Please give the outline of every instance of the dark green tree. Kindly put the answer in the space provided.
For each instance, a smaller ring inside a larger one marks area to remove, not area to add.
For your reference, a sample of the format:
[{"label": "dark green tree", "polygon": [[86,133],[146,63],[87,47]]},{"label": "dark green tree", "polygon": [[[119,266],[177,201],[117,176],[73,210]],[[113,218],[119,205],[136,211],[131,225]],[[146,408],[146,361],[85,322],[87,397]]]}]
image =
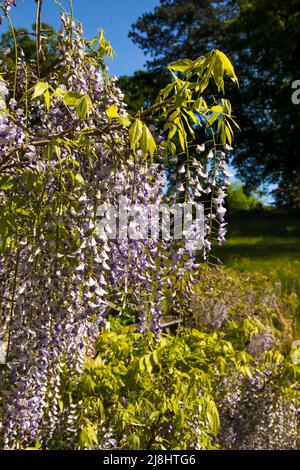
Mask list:
[{"label": "dark green tree", "polygon": [[[147,70],[159,76],[164,73],[164,65],[183,56],[195,58],[213,48],[219,48],[229,55],[235,65],[241,84],[239,91],[232,89],[229,93],[229,98],[233,102],[235,114],[242,130],[236,141],[236,150],[233,154],[233,162],[248,191],[258,187],[262,182],[279,184],[276,196],[278,204],[293,205],[298,204],[294,196],[299,190],[300,158],[300,146],[298,136],[300,132],[300,105],[294,105],[291,100],[292,92],[291,85],[294,80],[300,79],[300,31],[300,0],[224,0],[220,1],[198,0],[161,0],[160,4],[153,12],[144,14],[133,26],[129,35],[151,58],[147,63]],[[137,78],[127,79],[127,90],[133,89]],[[145,99],[151,99],[155,94],[156,88]],[[143,77],[147,84],[147,73],[143,73]],[[140,79],[139,86],[143,86]]]},{"label": "dark green tree", "polygon": [[236,94],[233,88],[231,98],[235,103],[235,108],[242,131],[238,144],[239,152],[235,154],[234,161],[248,187],[257,186],[263,179],[280,185],[275,195],[279,204],[298,205],[295,195],[299,187],[300,165],[300,145],[298,137],[300,130],[300,107],[293,104],[291,99],[292,93],[291,85],[293,81],[300,78],[300,62],[295,58],[300,57],[300,0],[244,0],[238,2],[239,10],[226,25],[226,34],[223,39],[224,48],[231,51],[231,56],[237,69],[241,83],[240,93]]},{"label": "dark green tree", "polygon": [[189,57],[193,59],[219,46],[220,40],[224,33],[224,29],[225,25],[223,20],[228,17],[229,12],[228,7],[228,1],[220,0],[213,1],[209,0],[160,0],[160,6],[155,8],[153,12],[145,14],[137,20],[129,33],[129,37],[143,49],[147,55],[148,53],[153,59],[147,62],[148,68],[158,70],[181,57]]},{"label": "dark green tree", "polygon": [[128,105],[128,112],[134,115],[142,108],[146,108],[154,102],[159,91],[164,86],[166,86],[170,78],[169,73],[161,73],[159,74],[155,71],[136,71],[132,77],[124,76],[119,77],[118,84],[121,89],[125,94],[125,100]]},{"label": "dark green tree", "polygon": [[[55,38],[55,32],[53,27],[45,23],[41,23],[41,51],[42,61],[41,76],[46,75],[56,60],[57,58],[57,41]],[[36,26],[34,23],[31,30],[24,28],[19,28],[14,31],[16,39],[18,56],[25,58],[26,61],[33,62],[37,55],[35,37]],[[14,73],[15,65],[15,48],[14,39],[11,31],[10,30],[2,34],[0,44],[0,59],[5,66],[5,70],[1,65],[1,72],[9,82],[9,74]]]}]

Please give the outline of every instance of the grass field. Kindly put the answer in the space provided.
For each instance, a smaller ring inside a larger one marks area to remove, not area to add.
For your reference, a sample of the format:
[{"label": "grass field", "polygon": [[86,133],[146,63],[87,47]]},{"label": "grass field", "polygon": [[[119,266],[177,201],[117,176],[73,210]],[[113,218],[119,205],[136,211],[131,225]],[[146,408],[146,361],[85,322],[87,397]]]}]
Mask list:
[{"label": "grass field", "polygon": [[283,212],[272,210],[267,211],[243,212],[234,213],[228,216],[228,240],[226,244],[215,249],[215,253],[225,266],[230,266],[237,271],[262,273],[276,283],[280,282],[282,291],[289,293],[295,292],[299,299],[298,318],[300,322],[300,211]]}]

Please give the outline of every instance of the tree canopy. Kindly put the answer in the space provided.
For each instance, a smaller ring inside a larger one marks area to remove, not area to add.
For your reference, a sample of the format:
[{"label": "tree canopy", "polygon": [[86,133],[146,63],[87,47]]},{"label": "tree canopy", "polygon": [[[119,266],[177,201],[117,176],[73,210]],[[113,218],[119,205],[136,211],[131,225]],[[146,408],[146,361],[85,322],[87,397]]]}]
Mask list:
[{"label": "tree canopy", "polygon": [[[278,184],[276,199],[279,204],[297,205],[300,167],[299,158],[299,142],[297,138],[300,126],[300,108],[291,102],[292,82],[300,77],[299,56],[300,36],[300,0],[226,0],[220,1],[200,0],[161,0],[160,5],[152,12],[143,14],[132,27],[129,35],[150,57],[147,63],[147,69],[153,74],[164,75],[166,64],[181,57],[190,57],[194,59],[206,52],[212,47],[217,47],[226,52],[236,66],[240,81],[240,90],[229,90],[230,99],[235,103],[235,113],[242,130],[237,137],[237,149],[233,154],[233,162],[249,190],[259,186],[261,182]],[[132,79],[132,87],[137,78],[137,73]]]}]

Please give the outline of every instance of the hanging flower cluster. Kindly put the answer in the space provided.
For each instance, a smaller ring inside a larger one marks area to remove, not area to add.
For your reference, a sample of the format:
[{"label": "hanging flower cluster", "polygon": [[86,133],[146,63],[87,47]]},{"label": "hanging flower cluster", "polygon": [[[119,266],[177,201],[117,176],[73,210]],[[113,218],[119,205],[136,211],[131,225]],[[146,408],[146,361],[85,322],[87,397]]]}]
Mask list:
[{"label": "hanging flower cluster", "polygon": [[[168,296],[175,311],[181,311],[185,306],[198,265],[195,261],[195,248],[188,237],[180,243],[172,239],[160,240],[159,231],[155,236],[113,238],[107,229],[112,207],[118,207],[122,198],[127,200],[128,234],[146,226],[149,219],[149,208],[167,201],[165,188],[168,181],[165,163],[170,153],[159,132],[153,134],[142,120],[143,113],[134,119],[128,116],[121,91],[117,88],[115,78],[108,78],[102,56],[112,52],[102,33],[90,43],[83,38],[81,24],[75,25],[72,18],[62,15],[62,27],[57,37],[57,56],[50,68],[41,74],[39,52],[36,63],[28,63],[25,57],[19,57],[16,65],[14,87],[5,82],[5,63],[0,82],[0,223],[1,227],[0,274],[0,327],[1,355],[10,367],[4,422],[4,443],[7,448],[28,446],[37,440],[47,446],[60,422],[60,383],[63,370],[73,381],[80,377],[85,356],[93,354],[93,343],[112,309],[121,313],[129,309],[139,321],[141,332],[151,328],[156,334],[160,333],[164,299]],[[189,167],[184,162],[180,174],[186,171],[187,181],[183,191],[180,185],[169,201],[174,204],[184,193],[186,202],[196,203],[192,198],[210,194],[210,211],[205,216],[205,229],[199,235],[203,243],[204,257],[210,249],[214,220],[219,222],[218,240],[223,242],[225,231],[223,203],[227,184],[224,180],[226,173],[225,155],[215,150],[209,152],[214,164],[205,166],[196,157]],[[168,120],[179,90],[175,90],[175,95],[153,107],[153,120],[157,125]],[[76,411],[70,406],[66,425],[71,428],[76,420]],[[12,2],[5,2],[5,12]],[[139,213],[139,223],[136,217],[136,208]],[[104,210],[99,217],[99,207]],[[206,73],[207,66],[199,74]]]},{"label": "hanging flower cluster", "polygon": [[[222,424],[219,437],[219,443],[227,449],[252,450],[284,450],[297,448],[297,429],[299,417],[299,409],[296,397],[292,398],[280,391],[280,385],[284,380],[281,375],[282,364],[278,365],[272,364],[262,370],[258,368],[254,371],[252,376],[246,378],[239,374],[234,378],[225,378],[220,388],[221,399],[219,404],[220,416]],[[277,380],[280,375],[280,381]]]},{"label": "hanging flower cluster", "polygon": [[4,0],[3,4],[0,4],[0,9],[2,9],[3,13],[4,14],[0,15],[0,25],[2,24],[4,16],[8,16],[7,15],[11,9],[12,6],[16,6],[17,3],[16,0]]},{"label": "hanging flower cluster", "polygon": [[231,175],[228,170],[224,151],[215,151],[211,149],[206,150],[205,144],[196,145],[196,151],[195,155],[190,162],[180,162],[180,157],[173,157],[170,177],[171,181],[175,182],[174,189],[171,199],[174,201],[181,198],[185,194],[185,202],[192,204],[202,202],[205,209],[204,228],[202,236],[203,246],[202,250],[204,259],[211,250],[211,243],[213,239],[217,240],[220,245],[225,241],[226,229],[226,223],[224,219],[226,209],[224,206],[226,196],[226,192],[230,183],[228,179]]}]

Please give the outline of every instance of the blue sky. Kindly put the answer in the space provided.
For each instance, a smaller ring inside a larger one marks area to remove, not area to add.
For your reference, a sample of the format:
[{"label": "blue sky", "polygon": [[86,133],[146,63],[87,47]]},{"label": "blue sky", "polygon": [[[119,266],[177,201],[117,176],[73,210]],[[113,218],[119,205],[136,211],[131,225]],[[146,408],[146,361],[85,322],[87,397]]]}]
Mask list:
[{"label": "blue sky", "polygon": [[[135,70],[143,68],[143,65],[146,61],[146,57],[138,46],[134,45],[127,35],[133,22],[143,13],[152,11],[155,6],[159,5],[159,0],[73,0],[75,14],[75,18],[81,21],[83,25],[86,37],[90,39],[94,36],[98,29],[102,27],[115,50],[116,54],[112,62],[108,62],[109,69],[111,75],[131,75]],[[30,27],[35,20],[36,3],[32,0],[17,0],[17,7],[11,9],[11,17],[15,27]],[[59,14],[60,10],[53,0],[44,0],[43,13],[42,19],[46,22],[56,27],[60,25],[59,18]],[[61,3],[68,8],[69,3],[68,0],[61,0]],[[7,29],[5,22],[0,29]]]}]

